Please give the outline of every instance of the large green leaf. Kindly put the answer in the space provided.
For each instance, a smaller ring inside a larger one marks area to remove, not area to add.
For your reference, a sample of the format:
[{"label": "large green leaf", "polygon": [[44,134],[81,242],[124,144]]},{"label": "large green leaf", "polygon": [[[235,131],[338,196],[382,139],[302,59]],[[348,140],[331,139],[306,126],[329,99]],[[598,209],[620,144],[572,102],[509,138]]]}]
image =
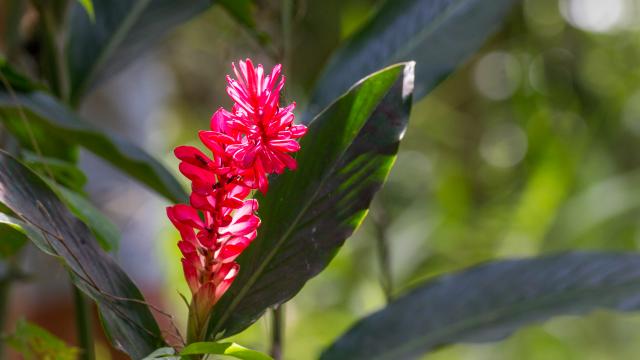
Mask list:
[{"label": "large green leaf", "polygon": [[359,321],[322,354],[321,359],[327,360],[388,359],[410,359],[448,344],[459,343],[496,341],[506,337],[519,328],[528,324],[543,321],[553,316],[585,313],[598,308],[607,308],[619,310],[634,310],[640,308],[640,256],[635,254],[611,253],[570,253],[539,258],[499,261],[483,265],[432,280],[393,302],[383,309]]},{"label": "large green leaf", "polygon": [[351,84],[367,74],[399,61],[416,60],[415,92],[414,99],[419,99],[425,95],[462,62],[475,52],[498,27],[502,19],[516,0],[387,0],[374,17],[334,54],[320,77],[309,109],[311,114],[315,114],[348,88]]},{"label": "large green leaf", "polygon": [[292,298],[308,280],[323,270],[344,242],[363,220],[373,196],[383,183],[395,159],[400,140],[406,128],[410,111],[413,74],[413,62],[391,66],[364,79],[315,119],[309,126],[308,133],[301,141],[301,149],[297,157],[299,168],[273,179],[266,197],[259,197],[262,222],[258,237],[239,259],[241,269],[231,288],[214,308],[208,330],[208,337],[228,336],[242,330],[256,320],[268,307],[278,305]]},{"label": "large green leaf", "polygon": [[115,166],[174,202],[182,202],[186,197],[184,190],[174,177],[156,160],[139,147],[113,134],[106,133],[83,121],[69,109],[47,94],[42,92],[22,93],[16,94],[16,98],[5,92],[0,92],[0,121],[11,115],[4,113],[17,112],[20,106],[24,109],[34,127],[41,128],[70,142],[76,143],[82,146],[108,161]]},{"label": "large green leaf", "polygon": [[120,267],[105,253],[100,249],[88,228],[80,221],[72,215],[46,183],[40,177],[6,153],[0,150],[0,202],[12,211],[19,220],[30,227],[32,231],[40,231],[40,236],[30,236],[31,240],[44,251],[60,258],[70,272],[75,285],[97,302],[106,330],[114,346],[124,351],[135,359],[141,358],[165,344],[160,331],[140,292]]},{"label": "large green leaf", "polygon": [[15,331],[7,336],[3,340],[17,352],[20,354],[22,359],[31,360],[39,360],[43,359],[58,360],[73,360],[77,359],[80,352],[78,348],[69,346],[63,341],[46,330],[34,324],[29,323],[23,320],[17,322]]},{"label": "large green leaf", "polygon": [[67,44],[68,68],[70,80],[71,102],[76,103],[86,90],[98,80],[103,79],[124,67],[133,60],[140,57],[142,53],[174,27],[188,20],[210,6],[213,0],[92,0],[95,17],[93,21],[80,4],[74,4],[70,17],[70,26]]}]

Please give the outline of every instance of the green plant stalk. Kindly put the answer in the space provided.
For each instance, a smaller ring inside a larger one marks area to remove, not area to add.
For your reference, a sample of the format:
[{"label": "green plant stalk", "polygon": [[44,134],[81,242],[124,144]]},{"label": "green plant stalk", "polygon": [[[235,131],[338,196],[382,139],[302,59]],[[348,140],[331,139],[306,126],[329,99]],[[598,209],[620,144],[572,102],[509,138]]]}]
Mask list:
[{"label": "green plant stalk", "polygon": [[391,268],[391,264],[390,253],[388,244],[387,231],[389,224],[388,216],[381,206],[372,207],[372,213],[371,215],[375,226],[376,234],[375,236],[378,259],[381,275],[380,283],[388,304],[393,299],[393,278]]},{"label": "green plant stalk", "polygon": [[294,6],[293,5],[293,0],[283,0],[282,3],[281,15],[282,31],[283,42],[282,59],[282,64],[285,69],[290,68],[291,62],[292,36],[292,26]]},{"label": "green plant stalk", "polygon": [[[12,280],[8,277],[0,280],[0,333],[4,334],[8,310],[11,284]],[[0,341],[0,360],[6,359],[4,349],[5,341]]]},{"label": "green plant stalk", "polygon": [[270,355],[275,360],[281,360],[282,358],[284,347],[284,333],[285,323],[284,304],[283,304],[271,310],[272,316],[272,327]]},{"label": "green plant stalk", "polygon": [[73,289],[75,308],[77,339],[78,343],[81,348],[81,353],[78,360],[94,360],[95,356],[93,338],[91,314],[91,310],[90,305],[83,293],[74,286]]}]

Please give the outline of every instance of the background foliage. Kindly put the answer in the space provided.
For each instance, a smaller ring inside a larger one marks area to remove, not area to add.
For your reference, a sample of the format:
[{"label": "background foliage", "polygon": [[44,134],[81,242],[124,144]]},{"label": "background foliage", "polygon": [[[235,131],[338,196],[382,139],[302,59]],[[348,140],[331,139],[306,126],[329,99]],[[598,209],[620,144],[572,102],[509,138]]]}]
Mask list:
[{"label": "background foliage", "polygon": [[[635,70],[640,56],[636,0],[614,0],[605,7],[597,0],[526,0],[515,5],[498,33],[455,74],[424,99],[419,90],[395,167],[362,228],[347,243],[325,272],[310,282],[287,308],[286,359],[314,358],[359,318],[383,306],[386,299],[410,290],[428,278],[489,260],[536,255],[565,250],[636,250],[640,236],[638,182],[638,138],[640,134],[640,74]],[[41,122],[46,133],[36,135],[45,152],[57,155],[49,167],[55,171],[55,179],[72,195],[63,197],[66,202],[85,201],[84,178],[68,166],[78,160],[77,143],[167,197],[175,200],[185,196],[170,175],[146,154],[151,153],[170,169],[177,168],[169,152],[176,145],[195,141],[196,130],[204,128],[216,105],[227,105],[222,80],[230,61],[250,55],[263,63],[284,62],[288,83],[286,96],[303,106],[318,98],[328,103],[337,94],[327,95],[311,90],[318,77],[333,69],[339,80],[353,73],[354,81],[365,75],[338,68],[349,63],[335,60],[325,69],[330,54],[359,30],[383,40],[381,28],[398,14],[414,14],[410,1],[384,2],[376,0],[274,1],[222,1],[161,39],[162,30],[206,8],[207,1],[192,1],[178,12],[164,7],[170,1],[144,1],[131,8],[125,0],[112,5],[123,13],[113,19],[94,18],[99,29],[109,29],[114,36],[74,30],[93,22],[80,5],[72,12],[68,62],[57,66],[86,69],[71,76],[69,85],[51,79],[49,86],[73,105],[82,104],[79,115],[70,115],[40,92],[25,99],[31,120]],[[487,345],[456,345],[426,356],[431,359],[582,359],[633,358],[638,351],[639,316],[599,311],[584,318],[565,317],[521,330],[503,342]],[[174,289],[187,293],[181,279],[175,235],[162,215],[163,203],[125,193],[118,206],[110,205],[106,195],[124,192],[110,178],[99,187],[88,187],[91,200],[109,214],[124,234],[117,257],[138,281],[146,270],[156,274],[146,291],[164,294],[164,302],[184,319],[186,309]],[[458,46],[473,23],[442,20],[450,35],[435,40],[436,47],[421,46],[421,35],[388,58],[398,60],[412,50],[436,67],[446,60],[453,41]],[[263,319],[232,340],[259,350],[267,350],[267,324]],[[158,44],[149,55],[139,56],[141,48],[123,46],[130,37],[117,37],[122,27],[133,37],[150,32],[159,36],[144,42],[144,47]],[[20,135],[21,124],[13,99],[0,96],[6,127]],[[98,161],[84,150],[79,154],[91,185],[105,174]],[[116,249],[118,234],[109,226],[90,229],[105,249]],[[127,220],[136,201],[147,201],[151,210],[133,218],[147,230],[132,234]],[[47,63],[32,64],[10,57],[24,68],[51,74]],[[9,77],[14,89],[32,88],[29,78]],[[101,67],[107,49],[122,59]],[[389,252],[380,259],[376,247],[381,239],[389,244]],[[76,203],[76,216],[89,223],[94,215],[77,213],[88,206]],[[468,1],[456,11],[472,11],[484,1]],[[131,253],[131,243],[147,244],[148,252]],[[489,24],[493,18],[492,6],[481,7]],[[2,46],[7,54],[15,44],[7,35]],[[93,13],[99,13],[108,2],[93,1]],[[151,229],[166,224],[162,236],[154,237]],[[29,148],[28,134],[22,129],[21,145]],[[307,119],[318,110],[311,106],[300,118]],[[432,6],[444,6],[452,1],[432,1]],[[389,17],[368,23],[378,13]],[[50,51],[45,42],[36,51]],[[120,72],[125,64],[133,64],[126,73]],[[12,235],[16,242],[24,241],[19,234]],[[100,116],[110,111],[122,116]],[[152,107],[141,116],[138,109]],[[97,128],[112,130],[107,136]],[[442,79],[436,75],[428,85]]]}]

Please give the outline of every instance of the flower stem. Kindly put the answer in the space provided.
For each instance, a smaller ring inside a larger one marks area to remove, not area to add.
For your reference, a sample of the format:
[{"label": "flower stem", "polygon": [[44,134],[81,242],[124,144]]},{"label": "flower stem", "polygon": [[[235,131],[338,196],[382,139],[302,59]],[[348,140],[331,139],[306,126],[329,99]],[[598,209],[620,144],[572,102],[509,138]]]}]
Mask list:
[{"label": "flower stem", "polygon": [[285,322],[284,305],[279,305],[279,306],[271,310],[272,316],[272,337],[270,353],[271,357],[275,360],[282,360],[284,341],[284,330]]},{"label": "flower stem", "polygon": [[93,339],[90,307],[88,302],[83,293],[74,286],[73,290],[75,307],[76,319],[77,340],[82,352],[79,357],[80,360],[95,360]]}]

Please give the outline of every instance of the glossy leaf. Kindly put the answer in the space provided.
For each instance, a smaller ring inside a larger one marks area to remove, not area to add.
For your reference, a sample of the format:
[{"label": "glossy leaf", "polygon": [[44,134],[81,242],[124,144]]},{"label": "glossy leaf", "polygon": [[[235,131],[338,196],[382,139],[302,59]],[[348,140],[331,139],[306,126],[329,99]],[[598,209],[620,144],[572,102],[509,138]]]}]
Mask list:
[{"label": "glossy leaf", "polygon": [[82,94],[97,81],[107,77],[142,55],[144,51],[166,34],[169,30],[191,18],[209,7],[213,0],[92,0],[95,13],[95,21],[91,20],[81,5],[76,4],[71,12],[69,22],[69,36],[67,44],[68,70],[70,75],[71,99],[72,103],[77,103]]},{"label": "glossy leaf", "polygon": [[17,322],[15,331],[7,336],[5,342],[21,355],[21,359],[30,360],[50,359],[53,360],[73,360],[77,359],[80,352],[79,349],[68,345],[60,339],[46,330],[34,324],[21,320]]},{"label": "glossy leaf", "polygon": [[235,343],[198,342],[190,344],[183,349],[179,354],[184,356],[191,355],[203,355],[207,354],[224,355],[235,358],[245,360],[272,360],[271,357],[263,353],[249,349]]},{"label": "glossy leaf", "polygon": [[241,271],[230,289],[215,307],[209,325],[209,338],[228,336],[238,332],[250,325],[269,307],[283,303],[293,297],[308,280],[323,270],[344,242],[361,223],[373,196],[385,180],[395,159],[398,146],[408,122],[413,73],[413,63],[395,65],[365,78],[316,118],[309,126],[308,132],[301,142],[301,151],[297,154],[298,169],[273,179],[266,197],[261,197],[259,213],[262,219],[258,237],[239,258]]},{"label": "glossy leaf", "polygon": [[387,0],[374,17],[348,40],[332,57],[319,80],[309,109],[310,113],[315,114],[348,88],[352,83],[365,75],[395,62],[412,60],[416,61],[415,93],[413,98],[418,100],[430,91],[462,62],[472,55],[499,26],[502,19],[517,0],[497,0],[488,2],[480,0]]},{"label": "glossy leaf", "polygon": [[640,309],[640,256],[635,254],[611,253],[570,253],[529,259],[499,261],[471,268],[456,274],[443,276],[430,281],[404,296],[392,302],[385,308],[359,321],[322,354],[321,359],[327,360],[388,359],[411,359],[446,345],[457,343],[500,341],[522,326],[546,320],[554,316],[586,313],[598,308],[607,308],[625,311]]},{"label": "glossy leaf", "polygon": [[[174,177],[156,160],[139,147],[113,134],[106,133],[97,129],[79,118],[71,111],[52,97],[42,92],[35,92],[27,94],[17,94],[17,99],[6,93],[0,91],[0,114],[11,111],[17,111],[18,106],[22,106],[34,127],[38,127],[62,138],[80,145],[106,160],[116,167],[153,189],[173,202],[182,202],[186,197],[184,190]],[[6,116],[0,116],[1,121]]]},{"label": "glossy leaf", "polygon": [[0,150],[0,202],[14,213],[19,220],[40,232],[40,236],[31,236],[31,240],[44,251],[59,258],[68,269],[76,286],[97,302],[105,327],[114,346],[124,351],[132,358],[141,358],[165,344],[156,323],[140,292],[120,267],[105,253],[100,249],[88,228],[79,220],[73,216],[46,183],[40,177],[6,153]]}]

